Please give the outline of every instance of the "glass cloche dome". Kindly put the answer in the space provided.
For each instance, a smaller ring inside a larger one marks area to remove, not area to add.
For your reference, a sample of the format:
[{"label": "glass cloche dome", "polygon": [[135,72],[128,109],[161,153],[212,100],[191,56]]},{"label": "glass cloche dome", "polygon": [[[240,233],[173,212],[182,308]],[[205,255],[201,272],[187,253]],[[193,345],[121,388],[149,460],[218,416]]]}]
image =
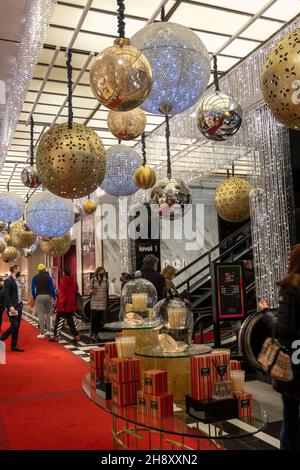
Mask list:
[{"label": "glass cloche dome", "polygon": [[120,314],[121,316],[120,321],[125,321],[132,325],[139,325],[155,323],[159,320],[153,307],[157,304],[157,293],[153,284],[149,281],[141,277],[142,275],[140,271],[137,271],[134,279],[126,283],[122,290],[121,297],[121,307]]},{"label": "glass cloche dome", "polygon": [[178,297],[174,297],[165,300],[162,304],[159,311],[154,313],[162,318],[163,326],[160,330],[159,338],[159,345],[164,352],[182,352],[190,346],[192,340],[193,322],[193,314],[191,310],[187,308],[183,300]]}]

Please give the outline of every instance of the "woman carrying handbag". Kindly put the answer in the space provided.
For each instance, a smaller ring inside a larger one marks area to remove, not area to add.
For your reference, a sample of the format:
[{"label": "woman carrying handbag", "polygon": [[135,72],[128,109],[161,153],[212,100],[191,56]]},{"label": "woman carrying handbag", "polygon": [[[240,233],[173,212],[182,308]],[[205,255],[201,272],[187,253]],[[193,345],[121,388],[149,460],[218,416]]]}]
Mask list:
[{"label": "woman carrying handbag", "polygon": [[[292,374],[291,381],[273,380],[273,386],[275,390],[281,393],[283,402],[283,422],[280,436],[281,450],[300,450],[300,365],[295,363],[293,360],[296,356],[295,346],[300,339],[300,244],[294,246],[290,253],[288,275],[278,283],[280,289],[279,304],[279,309],[277,314],[273,311],[268,310],[268,301],[262,300],[259,304],[260,309],[265,311],[264,321],[269,327],[280,346],[288,352],[291,359]],[[264,350],[260,355],[264,356]]]},{"label": "woman carrying handbag", "polygon": [[90,282],[90,292],[91,298],[90,302],[91,318],[91,339],[96,340],[100,340],[98,335],[100,331],[102,326],[105,322],[105,316],[107,308],[108,298],[108,285],[105,271],[103,267],[98,267],[95,272],[95,273]]}]

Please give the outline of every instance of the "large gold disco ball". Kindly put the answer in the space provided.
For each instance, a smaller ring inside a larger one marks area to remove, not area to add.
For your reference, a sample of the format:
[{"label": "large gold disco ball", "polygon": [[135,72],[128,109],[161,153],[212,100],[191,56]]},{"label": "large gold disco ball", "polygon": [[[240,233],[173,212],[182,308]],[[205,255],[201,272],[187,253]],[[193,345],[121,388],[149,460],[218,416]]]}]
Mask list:
[{"label": "large gold disco ball", "polygon": [[264,64],[262,72],[261,85],[263,95],[266,102],[273,113],[282,123],[291,128],[298,130],[300,129],[300,28],[286,34],[283,38],[272,50]]},{"label": "large gold disco ball", "polygon": [[97,207],[96,203],[94,201],[90,200],[87,200],[83,202],[82,207],[84,214],[89,215],[93,214],[96,211]]},{"label": "large gold disco ball", "polygon": [[4,253],[3,252],[6,248],[6,243],[2,240],[0,240],[0,253]]},{"label": "large gold disco ball", "polygon": [[73,123],[73,127],[70,130],[67,123],[54,125],[42,137],[37,150],[36,161],[37,167],[42,183],[48,190],[57,195],[66,198],[77,198],[85,196],[91,193],[101,184],[105,174],[106,164],[106,159],[105,150],[101,140],[95,132],[82,124]]},{"label": "large gold disco ball", "polygon": [[252,186],[244,179],[236,177],[231,177],[224,181],[216,188],[215,201],[216,209],[219,216],[226,221],[231,222],[241,222],[247,220],[250,215],[249,194]]},{"label": "large gold disco ball", "polygon": [[110,131],[113,135],[119,139],[124,140],[133,140],[140,136],[143,132],[146,126],[146,114],[141,108],[137,108],[126,112],[113,111],[109,111],[107,121],[108,127]]},{"label": "large gold disco ball", "polygon": [[50,241],[45,241],[41,240],[40,245],[40,249],[46,254],[53,257],[62,256],[68,252],[70,248],[71,244],[71,238],[69,234],[67,234],[61,237],[55,237],[49,240]]},{"label": "large gold disco ball", "polygon": [[34,244],[36,240],[36,236],[26,225],[24,221],[25,220],[19,220],[11,225],[10,233],[11,237],[11,244],[17,248],[20,249],[29,247]]},{"label": "large gold disco ball", "polygon": [[146,166],[141,166],[137,168],[134,174],[134,181],[137,186],[142,189],[148,189],[154,186],[156,182],[156,176],[155,171],[151,168],[145,165]]},{"label": "large gold disco ball", "polygon": [[13,246],[9,246],[4,250],[2,254],[2,258],[4,262],[10,262],[16,260],[19,255],[19,251],[14,247]]},{"label": "large gold disco ball", "polygon": [[103,105],[112,110],[117,111],[129,111],[141,105],[147,97],[152,87],[152,73],[150,64],[142,52],[130,45],[129,39],[125,38],[117,38],[114,42],[114,46],[105,49],[98,55],[92,65],[90,73],[90,82],[92,90],[95,96]]}]

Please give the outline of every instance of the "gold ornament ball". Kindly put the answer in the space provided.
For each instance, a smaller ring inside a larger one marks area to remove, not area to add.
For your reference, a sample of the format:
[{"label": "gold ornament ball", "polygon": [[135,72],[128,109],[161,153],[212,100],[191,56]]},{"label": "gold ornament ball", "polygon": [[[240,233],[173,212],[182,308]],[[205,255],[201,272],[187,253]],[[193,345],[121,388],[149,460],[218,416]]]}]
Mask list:
[{"label": "gold ornament ball", "polygon": [[93,214],[96,210],[97,206],[95,202],[91,200],[88,200],[83,202],[82,206],[84,214],[88,215]]},{"label": "gold ornament ball", "polygon": [[8,262],[10,262],[16,260],[19,255],[19,251],[14,247],[13,246],[9,246],[3,251],[2,256],[3,261]]},{"label": "gold ornament ball", "polygon": [[3,232],[6,228],[6,223],[1,221],[0,222],[0,232]]},{"label": "gold ornament ball", "polygon": [[12,244],[11,243],[11,236],[10,234],[6,234],[4,237],[4,240],[7,244],[8,245]]},{"label": "gold ornament ball", "polygon": [[71,244],[71,238],[69,234],[63,235],[65,236],[52,238],[48,241],[45,241],[41,240],[40,245],[40,249],[46,254],[50,256],[55,257],[62,256],[67,253],[70,248]]},{"label": "gold ornament ball", "polygon": [[143,132],[146,126],[146,115],[144,111],[139,108],[135,108],[135,109],[125,112],[114,111],[110,110],[108,114],[107,122],[109,130],[113,135],[119,139],[124,140],[133,140],[140,136]]},{"label": "gold ornament ball", "polygon": [[134,181],[137,186],[142,189],[148,189],[154,186],[156,182],[156,176],[155,171],[151,168],[147,166],[139,166],[141,167],[137,168],[134,174]]},{"label": "gold ornament ball", "polygon": [[19,220],[11,225],[10,236],[11,234],[11,244],[17,248],[22,249],[20,248],[25,248],[29,247],[33,244],[34,244],[36,240],[36,236],[31,230],[27,228],[25,223],[23,220]]},{"label": "gold ornament ball", "polygon": [[4,241],[2,240],[0,240],[0,253],[3,253],[6,248],[6,245]]},{"label": "gold ornament ball", "polygon": [[286,34],[283,38],[272,50],[265,62],[262,70],[261,87],[264,98],[267,104],[277,119],[287,126],[300,131],[300,33],[300,28]]},{"label": "gold ornament ball", "polygon": [[249,219],[250,213],[249,194],[252,186],[244,179],[236,177],[231,177],[224,181],[216,188],[215,201],[216,209],[219,216],[226,221],[231,222],[241,222]]},{"label": "gold ornament ball", "polygon": [[104,147],[100,138],[94,131],[81,124],[73,123],[73,127],[70,129],[67,123],[54,125],[42,137],[37,150],[36,161],[37,167],[42,183],[48,190],[57,195],[66,198],[77,198],[85,196],[91,193],[101,184],[105,174],[106,166],[106,156]]},{"label": "gold ornament ball", "polygon": [[129,39],[125,38],[119,38],[114,41],[114,46],[105,49],[98,55],[92,65],[90,73],[90,84],[93,92],[98,101],[106,107],[115,111],[129,111],[141,105],[147,97],[152,87],[152,72],[151,67],[148,61],[141,51],[130,45]]}]

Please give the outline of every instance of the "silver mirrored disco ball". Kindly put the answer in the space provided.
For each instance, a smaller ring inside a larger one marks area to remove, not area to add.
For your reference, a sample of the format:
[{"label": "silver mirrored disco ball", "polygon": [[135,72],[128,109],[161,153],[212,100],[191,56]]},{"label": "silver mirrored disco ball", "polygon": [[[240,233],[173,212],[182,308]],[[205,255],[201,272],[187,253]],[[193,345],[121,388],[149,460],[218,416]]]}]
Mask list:
[{"label": "silver mirrored disco ball", "polygon": [[8,191],[0,193],[0,220],[4,222],[13,222],[22,218],[24,210],[24,201],[22,197],[16,193]]},{"label": "silver mirrored disco ball", "polygon": [[29,165],[24,168],[21,173],[21,180],[24,185],[25,186],[32,189],[37,188],[41,183],[36,167],[34,166]]},{"label": "silver mirrored disco ball", "polygon": [[59,237],[69,232],[74,223],[74,219],[75,217],[73,203],[71,200],[65,199],[55,195],[47,191],[32,195],[26,207],[26,224],[34,233],[43,237]]},{"label": "silver mirrored disco ball", "polygon": [[242,109],[236,99],[229,95],[220,92],[216,92],[205,97],[200,103],[196,112],[196,123],[200,132],[209,140],[222,141],[226,140],[235,134],[239,129],[242,123]]},{"label": "silver mirrored disco ball", "polygon": [[191,193],[190,189],[182,180],[173,178],[166,178],[157,183],[152,190],[150,198],[150,204],[158,205],[158,210],[153,213],[160,216],[159,217],[173,220],[176,218],[182,217],[184,208],[185,210],[191,205],[192,201]]},{"label": "silver mirrored disco ball", "polygon": [[193,31],[186,27],[175,23],[167,22],[155,22],[144,27],[133,36],[131,42],[137,48],[142,51],[151,64],[153,79],[153,85],[148,97],[140,107],[146,111],[155,114],[167,114],[172,115],[180,113],[194,105],[200,98],[207,86],[210,76],[210,60],[208,52],[202,41]]},{"label": "silver mirrored disco ball", "polygon": [[106,193],[117,197],[122,196],[128,196],[134,193],[140,189],[134,184],[133,176],[137,168],[142,165],[142,158],[133,148],[122,145],[114,145],[107,150],[106,173],[101,187]]}]

